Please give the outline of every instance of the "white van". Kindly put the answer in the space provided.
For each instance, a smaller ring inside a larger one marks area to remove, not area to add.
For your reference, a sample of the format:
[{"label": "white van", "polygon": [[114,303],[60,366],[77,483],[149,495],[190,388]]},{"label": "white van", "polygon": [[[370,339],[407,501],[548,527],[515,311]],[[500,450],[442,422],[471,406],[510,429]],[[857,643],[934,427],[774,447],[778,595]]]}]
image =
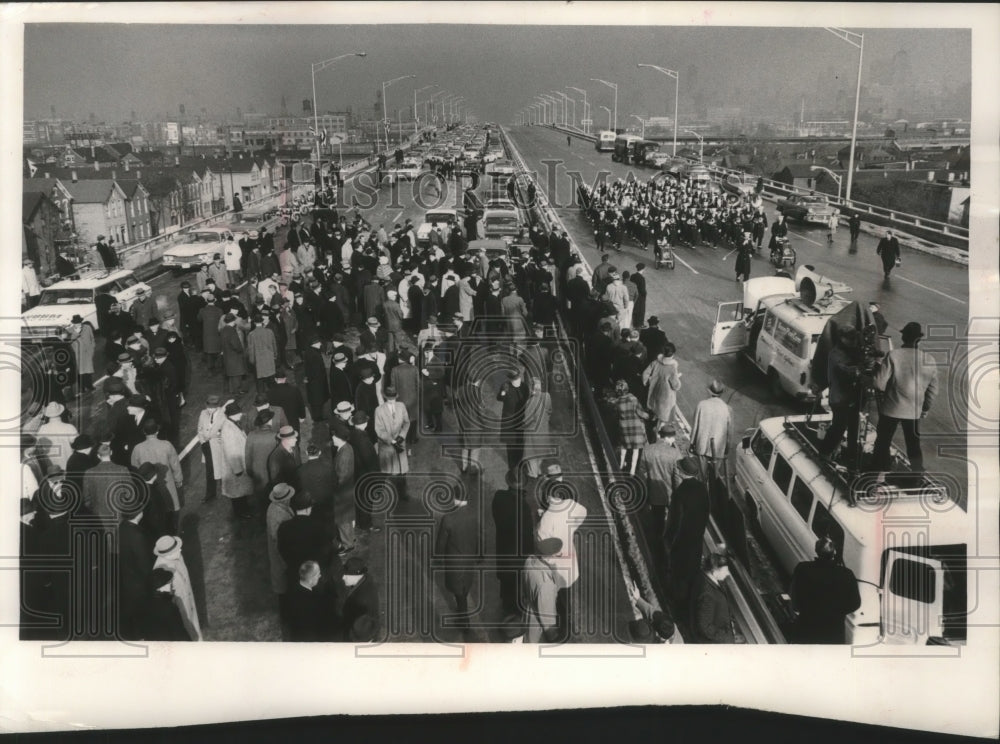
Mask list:
[{"label": "white van", "polygon": [[609,151],[615,150],[616,132],[609,130],[603,130],[598,133],[595,143],[595,149],[600,152]]},{"label": "white van", "polygon": [[[711,355],[741,352],[759,369],[767,375],[773,392],[778,397],[784,392],[801,401],[810,402],[815,400],[819,392],[812,383],[811,364],[818,342],[828,322],[834,318],[849,323],[864,313],[856,303],[839,295],[853,291],[850,287],[817,274],[811,265],[799,266],[794,280],[784,276],[761,277],[747,280],[743,285],[743,301],[720,303],[711,341]],[[891,348],[887,337],[879,337],[879,345],[886,350]]]},{"label": "white van", "polygon": [[[966,514],[950,500],[945,486],[924,476],[917,482],[913,474],[889,473],[881,484],[875,474],[853,478],[845,470],[818,457],[815,447],[832,418],[831,414],[812,416],[802,415],[765,419],[746,433],[736,453],[735,496],[753,528],[763,534],[787,574],[791,574],[798,563],[814,559],[816,539],[827,535],[833,540],[844,563],[856,576],[862,605],[845,619],[845,639],[852,645],[893,644],[960,644],[966,641],[968,536],[976,533]],[[874,426],[862,419],[863,450],[869,453],[874,444]],[[893,447],[898,467],[905,467],[905,456]]]}]

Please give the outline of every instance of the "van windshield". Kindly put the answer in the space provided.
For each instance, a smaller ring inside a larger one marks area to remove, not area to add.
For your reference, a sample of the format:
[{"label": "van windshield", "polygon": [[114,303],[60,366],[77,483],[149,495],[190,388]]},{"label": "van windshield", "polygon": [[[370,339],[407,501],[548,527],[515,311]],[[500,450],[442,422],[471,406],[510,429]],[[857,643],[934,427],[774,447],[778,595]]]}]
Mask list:
[{"label": "van windshield", "polygon": [[92,302],[94,294],[92,289],[48,289],[43,291],[38,304],[41,305],[55,305],[82,304]]}]

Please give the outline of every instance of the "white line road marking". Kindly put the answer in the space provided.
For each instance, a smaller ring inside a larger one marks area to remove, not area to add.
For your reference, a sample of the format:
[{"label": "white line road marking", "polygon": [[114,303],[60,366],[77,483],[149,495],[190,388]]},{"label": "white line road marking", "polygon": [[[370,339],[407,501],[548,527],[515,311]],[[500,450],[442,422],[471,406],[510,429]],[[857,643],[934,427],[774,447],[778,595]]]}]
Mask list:
[{"label": "white line road marking", "polygon": [[917,282],[897,274],[896,277],[902,280],[929,291],[964,305],[968,304],[967,302]]},{"label": "white line road marking", "polygon": [[822,246],[824,244],[814,240],[800,233],[789,231],[792,234],[816,245]]},{"label": "white line road marking", "polygon": [[697,275],[700,273],[689,264],[677,255],[676,251],[674,254],[674,258],[688,268],[695,274]]}]

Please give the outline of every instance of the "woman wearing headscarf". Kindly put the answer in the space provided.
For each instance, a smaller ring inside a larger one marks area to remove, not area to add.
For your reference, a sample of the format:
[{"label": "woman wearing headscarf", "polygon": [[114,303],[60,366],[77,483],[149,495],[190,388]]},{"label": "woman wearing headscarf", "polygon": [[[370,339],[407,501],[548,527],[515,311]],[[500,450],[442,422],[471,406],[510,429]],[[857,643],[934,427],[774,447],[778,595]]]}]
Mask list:
[{"label": "woman wearing headscarf", "polygon": [[629,474],[635,475],[639,453],[647,443],[647,437],[644,421],[649,418],[649,414],[642,408],[638,400],[629,390],[628,383],[623,380],[618,380],[615,385],[615,394],[614,407],[618,417],[619,431],[620,467],[625,472],[627,464]]}]

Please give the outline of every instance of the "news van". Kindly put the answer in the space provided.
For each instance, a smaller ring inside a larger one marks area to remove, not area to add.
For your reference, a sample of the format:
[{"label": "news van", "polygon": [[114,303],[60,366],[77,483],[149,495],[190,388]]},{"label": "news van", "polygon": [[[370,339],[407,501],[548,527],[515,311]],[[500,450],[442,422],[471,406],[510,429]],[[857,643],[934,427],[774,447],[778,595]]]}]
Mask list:
[{"label": "news van", "polygon": [[[825,329],[832,319],[838,326],[853,325],[860,331],[864,329],[867,309],[841,295],[853,292],[851,287],[818,274],[810,264],[798,267],[794,280],[782,275],[749,279],[743,283],[743,300],[719,303],[711,340],[711,355],[741,353],[767,376],[772,391],[776,397],[786,394],[802,402],[814,402],[819,393],[813,379],[812,360]],[[887,336],[879,336],[876,341],[882,351],[892,350]]]},{"label": "news van", "polygon": [[[817,449],[832,419],[832,414],[768,417],[746,432],[736,452],[733,496],[753,531],[762,535],[788,576],[800,562],[815,559],[815,541],[828,536],[837,547],[839,560],[856,575],[861,602],[859,609],[845,617],[845,640],[856,646],[878,644],[963,645],[967,637],[967,574],[970,549],[969,536],[976,533],[967,514],[952,501],[946,485],[926,475],[907,472],[909,466],[903,453],[892,446],[893,473],[857,475],[819,455]],[[869,458],[874,446],[875,426],[861,413],[862,460]]]},{"label": "news van", "polygon": [[615,147],[616,133],[610,130],[603,130],[597,133],[597,138],[595,142],[595,149],[600,152],[613,151]]}]

